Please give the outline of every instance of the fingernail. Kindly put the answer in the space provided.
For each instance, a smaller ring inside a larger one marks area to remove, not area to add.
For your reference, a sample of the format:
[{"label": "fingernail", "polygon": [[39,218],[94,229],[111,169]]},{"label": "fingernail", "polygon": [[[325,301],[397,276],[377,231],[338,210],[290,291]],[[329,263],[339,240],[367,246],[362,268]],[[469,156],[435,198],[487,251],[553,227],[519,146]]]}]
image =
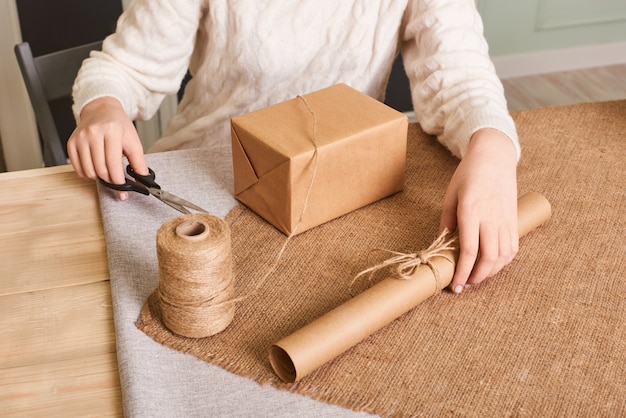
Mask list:
[{"label": "fingernail", "polygon": [[124,192],[120,194],[120,200],[124,201],[128,199],[128,193]]},{"label": "fingernail", "polygon": [[463,286],[462,285],[458,285],[454,288],[454,292],[457,293],[457,294],[462,292],[463,288]]},{"label": "fingernail", "polygon": [[464,287],[466,289],[470,288],[471,286],[471,284],[465,284]]}]

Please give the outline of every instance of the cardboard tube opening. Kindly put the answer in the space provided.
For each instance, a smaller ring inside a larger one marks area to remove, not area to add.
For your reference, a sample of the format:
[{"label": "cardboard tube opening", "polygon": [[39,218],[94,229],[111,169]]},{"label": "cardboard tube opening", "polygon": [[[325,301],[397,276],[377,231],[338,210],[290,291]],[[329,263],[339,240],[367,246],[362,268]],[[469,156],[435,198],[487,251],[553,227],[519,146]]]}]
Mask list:
[{"label": "cardboard tube opening", "polygon": [[179,224],[176,228],[176,235],[181,238],[186,240],[195,241],[199,241],[204,239],[209,233],[209,226],[205,223],[201,221],[195,220],[188,220]]},{"label": "cardboard tube opening", "polygon": [[280,347],[276,345],[271,345],[269,352],[269,357],[272,367],[277,375],[285,382],[290,383],[295,382],[296,378],[296,371],[294,363],[288,353]]}]

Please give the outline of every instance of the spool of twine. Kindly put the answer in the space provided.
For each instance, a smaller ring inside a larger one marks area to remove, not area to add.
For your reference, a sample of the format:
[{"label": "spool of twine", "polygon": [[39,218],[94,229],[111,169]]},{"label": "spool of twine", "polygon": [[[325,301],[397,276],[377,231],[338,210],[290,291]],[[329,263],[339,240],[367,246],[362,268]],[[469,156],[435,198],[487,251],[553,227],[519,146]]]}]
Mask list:
[{"label": "spool of twine", "polygon": [[317,123],[315,114],[304,97],[298,96],[312,117],[313,169],[298,222],[281,247],[271,266],[248,295],[234,297],[230,232],[228,225],[221,219],[208,214],[197,213],[180,216],[162,225],[157,232],[157,251],[159,270],[159,282],[157,290],[164,325],[171,331],[182,336],[194,338],[204,338],[218,333],[226,328],[234,318],[235,304],[243,300],[259,289],[277,266],[290,240],[297,232],[307,207],[310,194],[316,175],[318,163],[317,130]]},{"label": "spool of twine", "polygon": [[194,338],[204,338],[218,333],[226,328],[234,318],[235,304],[227,302],[232,300],[234,290],[232,264],[230,230],[227,224],[220,218],[205,213],[194,213],[175,218],[162,225],[157,232],[157,250],[159,273],[158,293],[164,324],[171,331],[182,336]]}]

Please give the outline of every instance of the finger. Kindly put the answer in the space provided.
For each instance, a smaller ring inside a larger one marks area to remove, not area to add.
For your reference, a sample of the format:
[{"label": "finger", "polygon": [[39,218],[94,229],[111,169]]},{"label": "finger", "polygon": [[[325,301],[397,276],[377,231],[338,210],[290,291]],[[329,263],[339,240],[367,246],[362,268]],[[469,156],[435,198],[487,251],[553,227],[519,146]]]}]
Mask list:
[{"label": "finger", "polygon": [[106,181],[107,182],[119,184],[123,183],[123,179],[120,183],[119,175],[117,179],[114,178],[109,171],[106,160],[105,139],[101,139],[96,141],[92,141],[89,148],[90,156],[94,169],[96,176]]},{"label": "finger", "polygon": [[451,285],[452,290],[456,293],[462,292],[474,267],[478,255],[479,245],[479,225],[478,221],[468,220],[458,220],[459,228],[458,227],[459,240],[459,255],[455,271]]},{"label": "finger", "polygon": [[81,168],[85,177],[94,180],[96,180],[98,176],[97,176],[91,156],[91,151],[88,143],[81,142],[81,143],[77,145],[77,152],[79,156]]},{"label": "finger", "polygon": [[490,271],[486,273],[486,274],[483,280],[494,276],[507,264],[510,256],[511,249],[510,234],[508,228],[500,228],[498,232],[498,239],[497,244],[498,248],[496,257],[493,261]]},{"label": "finger", "polygon": [[515,258],[519,248],[519,239],[516,225],[514,223],[512,227],[505,227],[501,228],[499,238],[499,259],[497,263],[495,263],[491,272],[487,277],[493,277]]},{"label": "finger", "polygon": [[517,255],[519,251],[519,232],[517,222],[514,222],[511,227],[511,251],[510,258],[508,262],[510,263]]},{"label": "finger", "polygon": [[123,184],[125,181],[125,175],[122,160],[123,155],[122,154],[121,140],[114,134],[107,136],[103,142],[103,150],[100,155],[103,159],[102,163],[103,163],[110,178],[112,183],[117,184]]},{"label": "finger", "polygon": [[503,249],[498,230],[492,229],[482,228],[480,235],[479,254],[473,270],[468,279],[468,283],[473,284],[479,284],[499,271],[503,264],[502,249]]},{"label": "finger", "polygon": [[115,191],[116,194],[119,200],[124,201],[126,201],[128,198],[128,192],[122,191]]},{"label": "finger", "polygon": [[452,198],[447,196],[444,199],[442,206],[442,212],[439,229],[439,234],[443,233],[443,231],[447,229],[450,232],[454,232],[457,227],[457,202],[456,198]]},{"label": "finger", "polygon": [[86,178],[86,176],[83,169],[78,151],[71,137],[67,144],[67,152],[74,170],[78,176],[82,178]]},{"label": "finger", "polygon": [[127,141],[131,144],[125,150],[125,154],[128,159],[129,163],[135,172],[141,175],[147,175],[149,171],[147,163],[145,157],[143,147],[136,133],[133,128],[133,133],[134,137],[132,141]]},{"label": "finger", "polygon": [[[103,142],[103,150],[104,162],[107,171],[112,183],[117,184],[121,184],[125,183],[126,179],[122,160],[123,158],[121,134],[114,132],[108,135]],[[119,200],[123,201],[127,200],[129,196],[128,192],[122,191],[115,191],[116,194]]]},{"label": "finger", "polygon": [[468,279],[468,284],[478,284],[488,277],[495,271],[499,270],[502,264],[500,254],[500,238],[498,230],[494,230],[487,226],[481,226],[480,231],[479,255],[472,271]]},{"label": "finger", "polygon": [[[121,162],[121,153],[116,153],[105,145],[109,142],[105,139],[101,141],[95,141],[89,149],[89,153],[95,173],[96,177],[115,184],[122,184],[126,181]],[[115,167],[109,168],[109,159],[113,160],[115,156],[108,156],[107,152],[118,155],[119,166],[116,171]],[[128,196],[128,192],[114,191],[119,200],[127,200]]]}]

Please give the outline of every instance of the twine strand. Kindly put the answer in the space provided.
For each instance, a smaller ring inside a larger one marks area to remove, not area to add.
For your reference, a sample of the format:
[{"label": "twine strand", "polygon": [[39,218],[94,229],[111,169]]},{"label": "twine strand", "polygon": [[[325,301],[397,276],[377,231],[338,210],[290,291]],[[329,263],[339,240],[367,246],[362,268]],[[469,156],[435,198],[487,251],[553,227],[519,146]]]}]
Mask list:
[{"label": "twine strand", "polygon": [[[265,283],[269,277],[277,268],[291,239],[297,234],[298,230],[302,223],[308,205],[311,192],[317,174],[318,162],[317,117],[307,101],[303,96],[296,96],[302,102],[312,118],[312,140],[314,147],[312,159],[313,165],[313,170],[310,178],[302,208],[297,222],[292,231],[283,243],[272,263],[268,269],[250,292],[244,295],[233,297],[231,293],[227,298],[222,297],[220,300],[212,304],[212,309],[216,311],[221,310],[227,311],[228,309],[233,310],[235,304],[240,302],[250,297],[260,289]],[[216,287],[216,293],[219,293],[219,284],[213,283]],[[167,298],[162,300],[166,303],[170,303]],[[205,314],[209,315],[212,313],[205,310]],[[211,265],[211,262],[206,263]]]},{"label": "twine strand", "polygon": [[454,251],[458,242],[458,238],[457,234],[451,235],[446,228],[433,242],[428,248],[420,251],[409,253],[398,252],[386,249],[377,249],[374,251],[380,251],[394,255],[373,266],[361,271],[352,279],[351,287],[361,277],[367,275],[370,282],[374,274],[383,269],[390,269],[393,277],[402,280],[411,280],[415,272],[421,265],[425,265],[429,267],[433,274],[437,291],[442,290],[440,277],[440,273],[431,261],[433,258],[440,257],[444,258],[452,263],[455,261],[444,252],[449,251]]},{"label": "twine strand", "polygon": [[251,292],[245,295],[226,301],[228,303],[237,303],[251,296],[261,288],[270,276],[277,268],[291,239],[296,235],[298,230],[302,223],[308,204],[312,188],[317,174],[318,162],[317,124],[317,119],[314,111],[312,110],[304,96],[298,95],[297,98],[302,101],[307,110],[310,114],[312,118],[312,140],[314,147],[312,159],[313,163],[313,171],[310,178],[305,197],[299,216],[297,223],[282,245],[270,267],[257,283]]}]

